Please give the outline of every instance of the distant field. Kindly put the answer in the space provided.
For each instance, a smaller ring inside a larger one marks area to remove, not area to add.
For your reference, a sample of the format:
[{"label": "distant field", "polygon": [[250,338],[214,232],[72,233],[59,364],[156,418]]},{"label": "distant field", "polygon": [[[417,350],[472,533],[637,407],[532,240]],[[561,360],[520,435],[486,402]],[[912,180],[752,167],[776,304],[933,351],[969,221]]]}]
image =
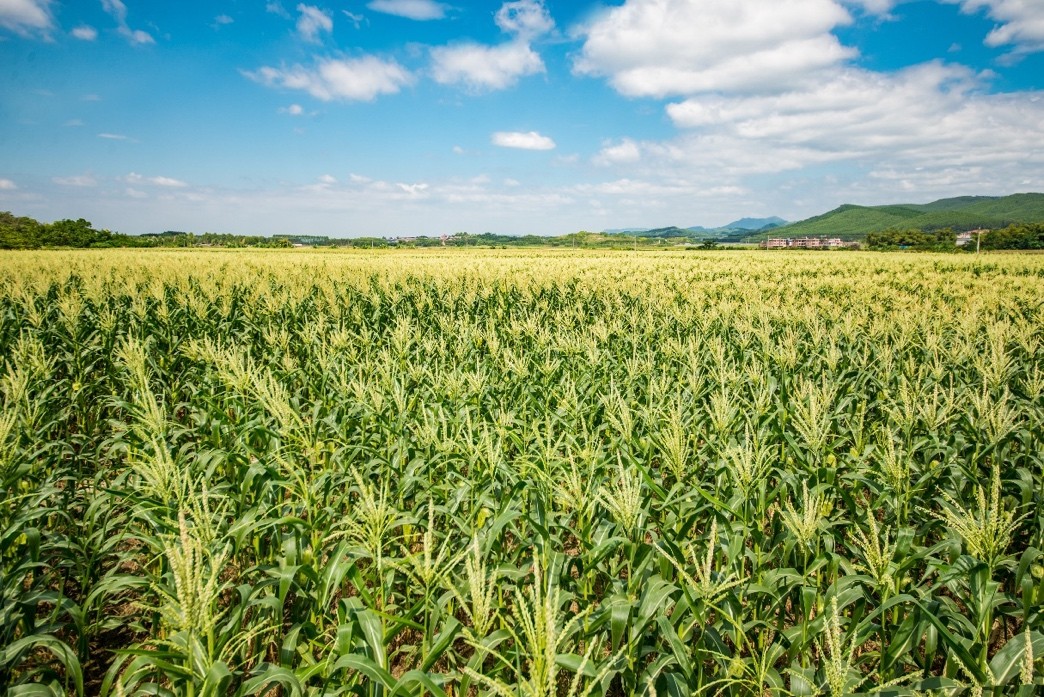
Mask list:
[{"label": "distant field", "polygon": [[116,250],[0,253],[0,593],[0,681],[19,694],[336,695],[724,695],[847,694],[890,684],[896,691],[993,686],[1026,696],[1040,689],[1044,651],[1044,257],[862,253],[722,252]]}]

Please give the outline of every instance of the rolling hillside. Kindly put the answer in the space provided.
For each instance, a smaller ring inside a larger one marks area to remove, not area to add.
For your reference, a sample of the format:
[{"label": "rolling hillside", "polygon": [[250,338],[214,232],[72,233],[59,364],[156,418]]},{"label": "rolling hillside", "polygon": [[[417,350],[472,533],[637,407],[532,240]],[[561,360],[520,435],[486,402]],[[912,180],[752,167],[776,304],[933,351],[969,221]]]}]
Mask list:
[{"label": "rolling hillside", "polygon": [[968,230],[980,228],[1001,228],[1013,223],[1044,223],[1044,193],[1024,193],[1001,197],[987,197],[969,196],[943,199],[927,204],[901,204],[877,206],[862,206],[846,204],[824,214],[767,231],[761,231],[746,238],[752,242],[772,236],[798,237],[805,236],[828,236],[846,239],[862,239],[869,233],[894,228],[932,230],[948,227],[958,230]]}]

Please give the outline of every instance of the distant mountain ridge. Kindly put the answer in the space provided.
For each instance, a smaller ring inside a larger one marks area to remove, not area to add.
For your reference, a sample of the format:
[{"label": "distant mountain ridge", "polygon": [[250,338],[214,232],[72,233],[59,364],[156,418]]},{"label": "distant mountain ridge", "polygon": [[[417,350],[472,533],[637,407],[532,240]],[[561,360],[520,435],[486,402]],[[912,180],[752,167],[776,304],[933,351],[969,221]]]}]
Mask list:
[{"label": "distant mountain ridge", "polygon": [[867,234],[897,228],[929,231],[946,228],[962,231],[984,228],[996,229],[1017,223],[1044,223],[1044,193],[1021,193],[1001,197],[979,196],[965,196],[941,199],[927,204],[897,204],[874,206],[864,206],[845,204],[831,211],[769,231],[761,231],[749,237],[750,242],[777,235],[786,237],[819,236],[839,237],[848,240],[865,238]]},{"label": "distant mountain ridge", "polygon": [[675,226],[670,226],[658,228],[627,228],[609,229],[602,231],[609,235],[634,235],[639,237],[660,238],[688,238],[696,240],[737,241],[755,232],[770,230],[787,224],[787,221],[777,216],[765,218],[754,218],[746,217],[716,228],[708,228],[698,225],[682,228]]},{"label": "distant mountain ridge", "polygon": [[906,203],[872,206],[844,204],[828,212],[799,221],[789,222],[777,216],[763,218],[745,217],[720,227],[708,228],[697,225],[684,228],[673,226],[654,228],[628,228],[604,230],[605,234],[670,239],[686,238],[695,241],[714,240],[720,242],[756,242],[773,236],[792,237],[812,236],[837,237],[847,240],[864,239],[868,234],[896,228],[929,231],[946,228],[962,231],[984,228],[997,229],[1013,224],[1044,223],[1044,194],[1031,192],[1000,196],[965,196],[946,198],[923,204]]}]

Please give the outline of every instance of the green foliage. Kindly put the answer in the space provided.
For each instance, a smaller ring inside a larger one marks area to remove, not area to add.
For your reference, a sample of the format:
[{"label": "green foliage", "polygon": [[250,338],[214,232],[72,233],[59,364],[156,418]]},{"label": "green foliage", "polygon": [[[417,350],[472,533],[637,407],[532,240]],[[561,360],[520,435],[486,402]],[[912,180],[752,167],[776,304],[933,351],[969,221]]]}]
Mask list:
[{"label": "green foliage", "polygon": [[1012,225],[1003,229],[991,231],[981,237],[981,248],[987,250],[1037,250],[1044,249],[1044,224],[1029,224],[1025,225]]},{"label": "green foliage", "polygon": [[948,251],[956,250],[956,233],[951,229],[945,228],[930,232],[914,229],[891,229],[878,233],[872,233],[867,236],[867,247],[871,249],[904,249]]},{"label": "green foliage", "polygon": [[11,212],[0,211],[0,249],[18,249],[35,248],[39,246],[43,226],[34,219],[27,217],[16,217]]}]

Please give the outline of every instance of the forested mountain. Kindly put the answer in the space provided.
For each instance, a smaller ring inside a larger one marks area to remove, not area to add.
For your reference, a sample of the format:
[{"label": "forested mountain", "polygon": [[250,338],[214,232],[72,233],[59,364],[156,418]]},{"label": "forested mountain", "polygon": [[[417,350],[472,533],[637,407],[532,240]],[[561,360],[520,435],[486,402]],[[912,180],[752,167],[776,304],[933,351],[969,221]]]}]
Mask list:
[{"label": "forested mountain", "polygon": [[961,231],[983,228],[998,229],[1013,224],[1044,223],[1044,193],[1023,193],[1000,197],[967,196],[943,199],[927,204],[899,204],[876,206],[843,205],[829,212],[751,236],[751,241],[773,236],[797,237],[806,236],[826,236],[847,239],[863,239],[869,234],[891,229],[909,229],[929,232],[946,228]]}]

